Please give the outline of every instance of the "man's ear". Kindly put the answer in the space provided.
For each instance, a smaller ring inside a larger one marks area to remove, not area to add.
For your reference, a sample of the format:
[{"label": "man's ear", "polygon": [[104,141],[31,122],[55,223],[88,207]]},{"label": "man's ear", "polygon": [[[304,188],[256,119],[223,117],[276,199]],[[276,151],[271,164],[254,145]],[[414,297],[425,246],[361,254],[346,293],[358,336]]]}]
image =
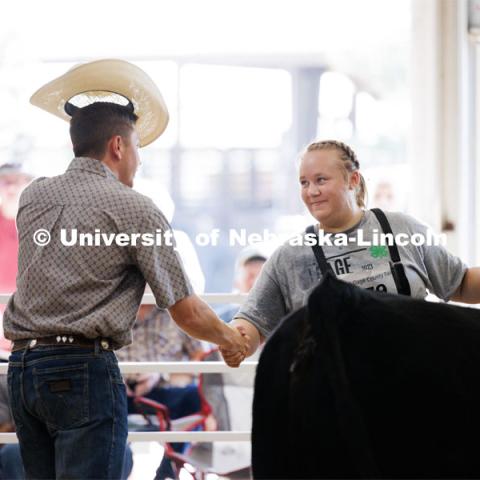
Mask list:
[{"label": "man's ear", "polygon": [[123,140],[121,136],[119,135],[115,135],[108,141],[107,148],[112,157],[113,158],[119,160],[121,159],[123,151]]}]

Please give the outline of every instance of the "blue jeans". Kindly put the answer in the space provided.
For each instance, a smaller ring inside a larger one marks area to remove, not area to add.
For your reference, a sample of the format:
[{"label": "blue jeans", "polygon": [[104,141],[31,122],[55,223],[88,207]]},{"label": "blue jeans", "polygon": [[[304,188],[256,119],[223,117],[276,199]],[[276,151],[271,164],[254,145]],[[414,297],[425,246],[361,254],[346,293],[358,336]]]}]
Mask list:
[{"label": "blue jeans", "polygon": [[[19,446],[18,444],[6,444],[0,450],[0,480],[25,480],[25,474]],[[130,448],[127,444],[120,480],[127,480],[133,468],[133,456]]]},{"label": "blue jeans", "polygon": [[10,480],[23,480],[25,476],[23,465],[18,444],[8,444],[3,446],[0,450],[0,466],[1,464],[0,477],[1,479]]},{"label": "blue jeans", "polygon": [[64,346],[38,347],[12,353],[9,359],[8,381],[10,404],[17,431],[26,478],[51,479],[75,478],[80,479],[117,479],[121,477],[127,436],[127,405],[125,388],[114,353],[100,349],[98,342],[94,348]]}]

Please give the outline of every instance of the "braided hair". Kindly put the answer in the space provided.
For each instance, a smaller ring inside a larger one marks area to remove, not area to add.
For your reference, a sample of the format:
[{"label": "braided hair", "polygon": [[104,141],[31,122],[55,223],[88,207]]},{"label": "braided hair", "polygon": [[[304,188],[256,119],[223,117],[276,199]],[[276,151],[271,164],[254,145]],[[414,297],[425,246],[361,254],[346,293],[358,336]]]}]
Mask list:
[{"label": "braided hair", "polygon": [[[321,150],[333,150],[337,151],[344,167],[345,171],[349,173],[360,170],[360,165],[357,157],[354,151],[346,144],[342,142],[334,140],[323,140],[325,141],[314,142],[308,145],[305,150],[304,154],[309,152]],[[360,182],[356,192],[356,201],[358,206],[362,208],[366,207],[367,188],[364,178],[359,171],[360,178]]]}]

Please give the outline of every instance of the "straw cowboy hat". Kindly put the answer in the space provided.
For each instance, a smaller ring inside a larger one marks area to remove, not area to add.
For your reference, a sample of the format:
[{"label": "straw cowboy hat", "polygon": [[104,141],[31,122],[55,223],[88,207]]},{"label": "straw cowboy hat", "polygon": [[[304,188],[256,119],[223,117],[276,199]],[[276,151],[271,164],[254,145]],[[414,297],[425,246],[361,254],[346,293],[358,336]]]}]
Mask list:
[{"label": "straw cowboy hat", "polygon": [[72,115],[76,109],[98,101],[108,101],[128,105],[138,117],[136,128],[139,138],[141,147],[148,145],[161,135],[167,126],[169,118],[167,107],[158,88],[149,76],[140,68],[128,62],[117,59],[103,59],[75,66],[66,73],[43,86],[32,95],[30,103],[69,122]]}]

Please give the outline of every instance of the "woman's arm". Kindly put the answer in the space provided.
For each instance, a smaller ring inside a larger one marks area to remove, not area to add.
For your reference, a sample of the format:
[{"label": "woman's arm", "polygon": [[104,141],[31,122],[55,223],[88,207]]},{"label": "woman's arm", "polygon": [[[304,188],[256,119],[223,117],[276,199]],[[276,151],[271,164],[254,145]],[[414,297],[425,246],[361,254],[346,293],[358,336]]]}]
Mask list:
[{"label": "woman's arm", "polygon": [[450,299],[457,302],[467,303],[471,304],[480,303],[480,267],[476,267],[467,269],[460,285]]},{"label": "woman's arm", "polygon": [[[232,320],[229,324],[236,330],[240,332],[244,338],[248,340],[247,352],[246,357],[252,355],[264,339],[277,325],[284,316],[288,313],[283,292],[277,279],[278,274],[277,270],[278,256],[278,249],[267,261],[263,266],[261,271],[253,287],[250,291],[246,300]],[[224,347],[220,349],[225,361],[230,360],[230,350]]]}]

